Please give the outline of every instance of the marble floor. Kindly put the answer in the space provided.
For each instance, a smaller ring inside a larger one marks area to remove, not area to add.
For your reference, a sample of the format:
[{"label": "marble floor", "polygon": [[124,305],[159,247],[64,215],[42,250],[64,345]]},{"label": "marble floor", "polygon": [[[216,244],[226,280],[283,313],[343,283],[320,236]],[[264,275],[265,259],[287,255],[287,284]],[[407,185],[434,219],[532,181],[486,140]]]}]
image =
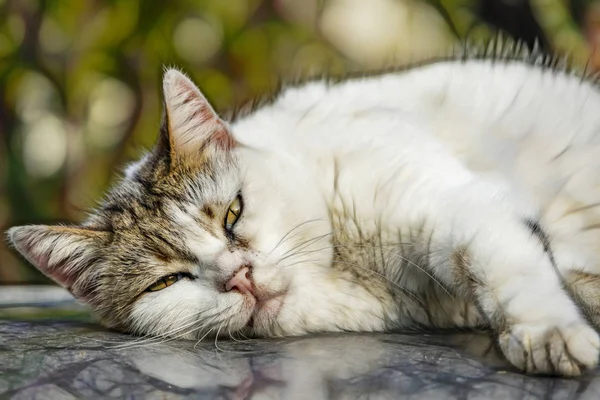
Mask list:
[{"label": "marble floor", "polygon": [[34,287],[0,288],[0,398],[27,399],[127,398],[134,399],[345,399],[600,399],[600,370],[576,379],[562,379],[524,376],[510,368],[497,353],[488,336],[482,333],[417,334],[356,334],[328,335],[264,341],[259,340],[206,342],[172,341],[165,342],[136,338],[106,330],[93,323],[86,311],[74,304],[69,295],[57,288]]}]

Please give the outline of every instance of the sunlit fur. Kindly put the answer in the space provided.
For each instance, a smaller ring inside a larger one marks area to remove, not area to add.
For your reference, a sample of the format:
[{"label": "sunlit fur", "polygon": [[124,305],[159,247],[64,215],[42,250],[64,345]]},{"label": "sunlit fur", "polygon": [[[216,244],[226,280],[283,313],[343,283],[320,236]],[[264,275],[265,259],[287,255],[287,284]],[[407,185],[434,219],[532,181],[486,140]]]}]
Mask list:
[{"label": "sunlit fur", "polygon": [[[40,269],[90,305],[105,325],[143,335],[200,340],[205,337],[298,335],[322,331],[379,331],[393,329],[485,327],[496,333],[502,351],[515,366],[527,372],[577,375],[598,362],[599,337],[586,321],[600,327],[600,182],[600,91],[590,82],[569,74],[519,61],[455,60],[429,64],[402,71],[332,83],[317,81],[284,89],[271,103],[229,124],[218,117],[192,82],[175,69],[165,72],[165,120],[155,149],[127,168],[124,178],[109,192],[100,208],[80,227],[25,226],[11,229],[8,234],[16,248]],[[250,265],[258,297],[275,298],[264,313],[254,314],[254,302],[240,292],[223,290],[228,277],[245,265]],[[230,233],[223,227],[228,207],[239,193],[243,199],[243,212]],[[157,292],[144,291],[161,277],[179,272],[191,276]]]}]

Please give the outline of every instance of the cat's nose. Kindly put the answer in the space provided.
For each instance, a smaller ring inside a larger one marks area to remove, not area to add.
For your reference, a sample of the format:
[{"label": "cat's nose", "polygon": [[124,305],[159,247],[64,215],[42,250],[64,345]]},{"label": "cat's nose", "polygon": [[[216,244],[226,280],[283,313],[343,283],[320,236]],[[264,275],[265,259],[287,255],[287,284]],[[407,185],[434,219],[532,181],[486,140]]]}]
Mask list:
[{"label": "cat's nose", "polygon": [[225,285],[225,290],[228,291],[236,290],[244,294],[248,294],[253,295],[253,288],[252,281],[250,275],[250,268],[246,266],[243,267],[237,272],[234,275]]}]

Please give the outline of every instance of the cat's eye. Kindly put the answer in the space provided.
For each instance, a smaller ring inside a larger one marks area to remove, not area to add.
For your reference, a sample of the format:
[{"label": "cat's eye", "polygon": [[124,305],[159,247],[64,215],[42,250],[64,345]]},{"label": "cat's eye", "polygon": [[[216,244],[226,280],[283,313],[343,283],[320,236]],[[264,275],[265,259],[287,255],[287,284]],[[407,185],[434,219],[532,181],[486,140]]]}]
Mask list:
[{"label": "cat's eye", "polygon": [[230,231],[238,220],[242,212],[243,206],[242,200],[239,194],[230,205],[227,212],[224,223],[224,226],[227,231]]},{"label": "cat's eye", "polygon": [[156,282],[147,288],[146,291],[150,292],[154,292],[162,290],[172,285],[181,279],[186,275],[180,273],[178,274],[174,274],[166,276],[160,279]]}]

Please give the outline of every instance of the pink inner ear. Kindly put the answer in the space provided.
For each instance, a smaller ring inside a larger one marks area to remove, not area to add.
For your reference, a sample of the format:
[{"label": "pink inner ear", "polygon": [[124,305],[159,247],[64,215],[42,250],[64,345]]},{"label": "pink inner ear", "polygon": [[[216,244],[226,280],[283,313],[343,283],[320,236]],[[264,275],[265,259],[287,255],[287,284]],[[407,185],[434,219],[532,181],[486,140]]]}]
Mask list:
[{"label": "pink inner ear", "polygon": [[213,141],[223,149],[225,150],[229,150],[236,146],[236,142],[232,135],[228,132],[227,128],[220,123],[221,128],[216,131],[212,136]]},{"label": "pink inner ear", "polygon": [[196,88],[185,81],[179,81],[178,84],[177,90],[185,96],[181,104],[185,105],[191,103],[196,108],[190,116],[190,119],[194,121],[195,124],[200,125],[207,124],[215,125],[213,129],[216,130],[225,129],[222,123],[219,119],[217,115],[210,106],[206,100]]},{"label": "pink inner ear", "polygon": [[77,298],[85,301],[91,294],[91,285],[95,284],[90,278],[88,269],[96,262],[100,245],[105,242],[101,239],[106,238],[106,233],[81,227],[50,226],[42,225],[31,225],[11,228],[8,233],[11,241],[17,250],[43,273],[57,283],[66,288]]},{"label": "pink inner ear", "polygon": [[52,232],[51,228],[44,227],[42,228],[32,228],[29,234],[20,235],[13,237],[14,243],[18,250],[33,264],[43,273],[61,285],[68,288],[74,284],[77,278],[76,269],[69,265],[69,259],[63,259],[55,265],[50,264],[52,253],[59,244],[56,240],[52,240],[53,235],[47,233]]},{"label": "pink inner ear", "polygon": [[76,279],[74,275],[72,274],[66,274],[64,270],[65,269],[60,269],[52,271],[52,277],[54,280],[68,289],[70,289],[73,284],[75,283]]},{"label": "pink inner ear", "polygon": [[169,120],[169,134],[171,135],[172,151],[183,155],[194,154],[208,143],[212,143],[222,149],[228,150],[235,146],[236,142],[228,130],[226,125],[219,117],[195,85],[184,75],[176,71],[172,70],[166,73],[164,83],[167,108]]},{"label": "pink inner ear", "polygon": [[43,257],[34,257],[30,260],[38,266],[38,269],[51,279],[65,288],[75,297],[79,300],[85,303],[89,303],[91,296],[90,290],[84,285],[76,285],[78,279],[77,266],[69,266],[67,259],[65,262],[56,265],[52,268],[49,267],[47,260]]},{"label": "pink inner ear", "polygon": [[178,89],[185,93],[185,98],[181,104],[187,104],[191,103],[196,108],[191,115],[189,121],[198,126],[205,126],[209,132],[209,140],[224,149],[228,150],[234,147],[236,143],[234,139],[218,116],[198,91],[195,87],[191,87],[185,82],[180,82]]},{"label": "pink inner ear", "polygon": [[222,124],[220,122],[212,110],[208,107],[206,103],[202,102],[197,102],[197,107],[194,111],[191,117],[197,124],[214,123]]},{"label": "pink inner ear", "polygon": [[61,264],[52,267],[51,269],[48,264],[48,259],[46,256],[35,254],[35,250],[30,246],[27,246],[26,253],[30,259],[38,268],[43,273],[64,287],[68,288],[74,284],[76,280],[76,275],[72,269],[69,269],[67,265]]}]

